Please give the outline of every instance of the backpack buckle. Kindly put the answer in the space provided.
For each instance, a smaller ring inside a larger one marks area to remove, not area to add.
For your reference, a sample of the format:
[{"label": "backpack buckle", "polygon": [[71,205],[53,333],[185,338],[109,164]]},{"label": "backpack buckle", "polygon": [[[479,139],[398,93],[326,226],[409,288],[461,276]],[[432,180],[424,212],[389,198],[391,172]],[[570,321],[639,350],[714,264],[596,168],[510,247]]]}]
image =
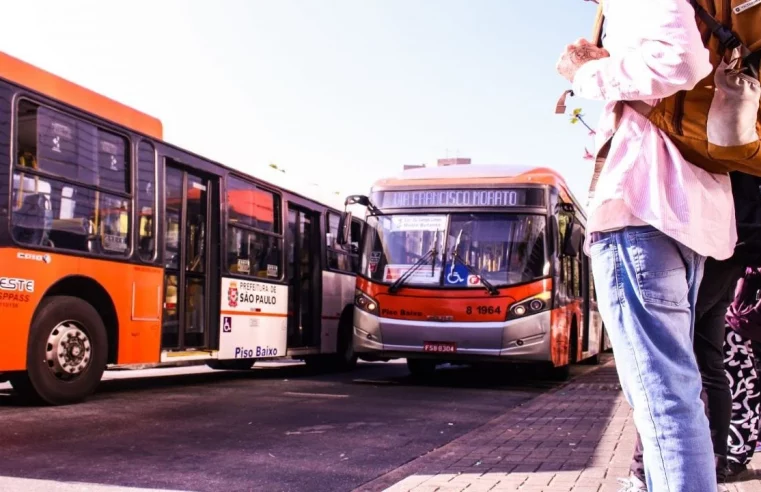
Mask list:
[{"label": "backpack buckle", "polygon": [[743,63],[746,68],[747,74],[759,80],[759,72],[761,69],[761,50],[758,50],[743,57]]}]

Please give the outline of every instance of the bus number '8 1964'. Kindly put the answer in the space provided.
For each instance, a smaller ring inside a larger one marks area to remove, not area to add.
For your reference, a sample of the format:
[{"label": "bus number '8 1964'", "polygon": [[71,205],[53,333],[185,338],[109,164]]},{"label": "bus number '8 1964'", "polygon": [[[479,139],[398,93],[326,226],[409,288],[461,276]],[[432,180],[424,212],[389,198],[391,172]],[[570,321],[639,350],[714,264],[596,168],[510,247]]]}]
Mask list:
[{"label": "bus number '8 1964'", "polygon": [[[476,306],[475,310],[478,314],[482,315],[501,314],[501,306]],[[466,314],[470,315],[473,314],[474,308],[473,306],[466,306]]]}]

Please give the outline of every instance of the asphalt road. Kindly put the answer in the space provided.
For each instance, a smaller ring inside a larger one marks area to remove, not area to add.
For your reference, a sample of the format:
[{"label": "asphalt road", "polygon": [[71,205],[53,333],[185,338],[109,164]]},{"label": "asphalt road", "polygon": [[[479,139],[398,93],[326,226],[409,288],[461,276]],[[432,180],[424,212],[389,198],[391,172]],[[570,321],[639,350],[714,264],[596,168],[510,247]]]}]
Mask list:
[{"label": "asphalt road", "polygon": [[[270,365],[246,372],[219,372],[200,367],[110,372],[96,394],[84,404],[56,408],[22,407],[5,384],[0,389],[0,491],[112,490],[109,486],[196,491],[348,491],[442,445],[558,384],[550,381],[532,379],[535,375],[513,368],[470,369],[464,368],[443,369],[434,381],[418,383],[409,378],[405,364],[396,362],[374,364],[362,363],[354,372],[341,374],[313,374],[300,364]],[[573,372],[581,373],[590,367],[578,366]]]}]

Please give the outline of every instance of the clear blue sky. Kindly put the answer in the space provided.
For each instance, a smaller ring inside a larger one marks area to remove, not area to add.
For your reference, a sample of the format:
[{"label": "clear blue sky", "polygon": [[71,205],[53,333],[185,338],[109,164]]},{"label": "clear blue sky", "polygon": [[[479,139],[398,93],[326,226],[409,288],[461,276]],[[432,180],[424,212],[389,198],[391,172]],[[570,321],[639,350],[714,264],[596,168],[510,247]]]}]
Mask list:
[{"label": "clear blue sky", "polygon": [[[581,125],[571,126],[568,116],[554,116],[554,103],[567,84],[553,69],[564,45],[590,33],[596,5],[582,0],[521,1],[517,0],[140,0],[127,2],[71,0],[4,1],[4,25],[0,32],[0,49],[163,119],[166,140],[266,179],[273,175],[267,164],[274,162],[298,181],[345,193],[364,193],[374,179],[399,171],[405,163],[434,163],[437,157],[460,155],[482,164],[533,164],[551,166],[564,174],[582,203],[593,164],[581,158],[592,140]],[[583,107],[591,124],[596,123],[600,104],[574,99],[568,108]],[[541,17],[540,6],[550,15]]]}]

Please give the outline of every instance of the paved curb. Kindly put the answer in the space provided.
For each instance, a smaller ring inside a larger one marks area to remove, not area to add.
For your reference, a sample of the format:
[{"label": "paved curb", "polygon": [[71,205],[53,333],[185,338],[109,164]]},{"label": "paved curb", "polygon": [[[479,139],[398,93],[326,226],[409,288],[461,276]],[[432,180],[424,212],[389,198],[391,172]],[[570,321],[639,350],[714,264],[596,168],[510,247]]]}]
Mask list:
[{"label": "paved curb", "polygon": [[78,482],[61,482],[50,480],[4,477],[0,477],[0,489],[4,492],[184,492],[179,490],[157,489],[126,487]]},{"label": "paved curb", "polygon": [[[416,487],[415,482],[422,483],[441,472],[456,469],[457,474],[462,475],[462,471],[468,464],[474,468],[473,472],[480,476],[494,469],[493,463],[485,463],[483,459],[479,460],[475,455],[480,454],[474,447],[489,445],[489,449],[495,448],[488,442],[500,437],[500,433],[509,433],[520,427],[521,423],[533,418],[536,408],[557,407],[555,399],[559,393],[567,392],[571,388],[585,386],[584,380],[590,379],[602,369],[615,367],[613,359],[569,380],[560,386],[553,388],[491,420],[479,427],[441,447],[435,449],[357,488],[352,492],[373,492],[386,490],[390,487],[394,490],[409,490]],[[520,463],[528,460],[519,460],[514,463],[504,463],[501,473],[505,474],[516,469]],[[617,378],[613,389],[617,395],[620,389]],[[404,480],[404,486],[392,487],[399,484]],[[474,455],[471,461],[467,461],[470,454]]]}]

